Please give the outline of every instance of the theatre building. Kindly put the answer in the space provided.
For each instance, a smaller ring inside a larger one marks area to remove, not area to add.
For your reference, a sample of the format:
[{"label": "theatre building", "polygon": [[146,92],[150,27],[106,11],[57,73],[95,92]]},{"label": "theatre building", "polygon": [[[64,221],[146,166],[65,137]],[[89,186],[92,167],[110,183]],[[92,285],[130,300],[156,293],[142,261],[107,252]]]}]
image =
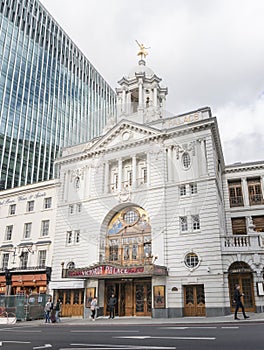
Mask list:
[{"label": "theatre building", "polygon": [[[241,217],[239,212],[228,204],[241,203],[241,198],[229,198],[228,182],[239,181],[240,170],[234,175],[229,168],[225,168],[216,117],[212,117],[210,108],[206,107],[185,114],[172,117],[164,112],[168,89],[161,86],[161,80],[141,59],[136,67],[119,81],[120,86],[117,90],[118,112],[116,117],[110,117],[102,136],[86,143],[64,149],[56,163],[59,175],[58,200],[51,281],[50,286],[55,296],[63,299],[63,315],[81,315],[88,317],[90,300],[95,294],[98,298],[99,315],[109,315],[108,300],[113,292],[117,299],[116,314],[120,316],[142,316],[163,317],[224,315],[230,312],[234,282],[241,281],[244,272],[250,273],[250,289],[252,297],[251,310],[261,310],[264,302],[255,283],[263,284],[263,247],[260,233],[244,232],[242,236],[233,236],[230,220]],[[242,216],[252,215],[251,211],[257,209],[247,204]],[[257,216],[264,216],[262,203],[254,203],[260,208]],[[259,225],[261,218],[253,218],[254,224]],[[251,174],[256,181],[256,170]],[[259,167],[257,171],[262,172],[263,168]],[[254,274],[257,266],[258,274]]]}]

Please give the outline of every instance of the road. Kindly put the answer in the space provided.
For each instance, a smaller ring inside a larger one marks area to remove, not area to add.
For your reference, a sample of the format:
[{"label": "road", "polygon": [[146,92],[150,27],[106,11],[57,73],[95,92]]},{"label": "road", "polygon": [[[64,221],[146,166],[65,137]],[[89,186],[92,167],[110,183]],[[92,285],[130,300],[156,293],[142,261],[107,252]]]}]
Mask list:
[{"label": "road", "polygon": [[232,350],[236,349],[243,350],[263,350],[264,346],[264,323],[246,322],[214,324],[158,324],[136,325],[120,325],[110,321],[109,324],[99,324],[88,322],[85,325],[81,324],[70,325],[66,324],[43,324],[35,325],[28,323],[24,323],[11,326],[0,326],[0,349],[7,350],[45,349],[76,350],[94,349],[131,350],[188,350],[192,349],[199,350]]}]

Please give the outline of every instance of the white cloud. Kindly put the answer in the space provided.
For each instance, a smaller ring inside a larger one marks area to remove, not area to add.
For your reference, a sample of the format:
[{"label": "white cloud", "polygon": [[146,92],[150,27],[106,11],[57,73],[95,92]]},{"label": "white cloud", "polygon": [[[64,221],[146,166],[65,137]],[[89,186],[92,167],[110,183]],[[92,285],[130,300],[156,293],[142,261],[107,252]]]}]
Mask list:
[{"label": "white cloud", "polygon": [[[127,74],[137,62],[135,38],[150,47],[147,63],[163,80],[163,84],[169,88],[167,109],[175,115],[205,106],[211,106],[213,114],[217,114],[226,161],[231,162],[242,160],[254,160],[263,158],[263,147],[252,140],[253,137],[260,142],[263,132],[262,112],[264,107],[263,100],[259,98],[264,90],[263,74],[264,40],[264,23],[263,19],[264,5],[263,0],[166,0],[162,2],[158,0],[88,0],[41,0],[54,17],[114,89],[118,81],[122,76]],[[247,144],[246,151],[241,154],[241,147]]]}]

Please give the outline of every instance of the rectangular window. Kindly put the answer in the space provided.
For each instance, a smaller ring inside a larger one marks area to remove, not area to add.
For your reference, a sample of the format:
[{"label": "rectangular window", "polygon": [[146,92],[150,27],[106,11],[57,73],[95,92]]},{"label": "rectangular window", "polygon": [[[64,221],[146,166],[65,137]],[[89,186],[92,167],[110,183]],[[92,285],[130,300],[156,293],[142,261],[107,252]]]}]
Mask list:
[{"label": "rectangular window", "polygon": [[200,220],[199,215],[193,215],[192,218],[192,226],[194,231],[196,230],[200,230]]},{"label": "rectangular window", "polygon": [[74,205],[69,205],[69,214],[73,214],[74,212]]},{"label": "rectangular window", "polygon": [[252,179],[248,180],[248,184],[249,200],[250,205],[259,205],[264,204],[260,180],[259,178],[257,179]]},{"label": "rectangular window", "polygon": [[133,244],[132,249],[132,259],[135,260],[138,258],[138,245],[137,244]]},{"label": "rectangular window", "polygon": [[32,212],[34,209],[34,201],[28,201],[27,204],[27,212]]},{"label": "rectangular window", "polygon": [[6,227],[6,234],[5,238],[8,242],[9,241],[12,239],[13,225],[10,225]]},{"label": "rectangular window", "polygon": [[79,243],[80,241],[80,230],[75,230],[75,243]]},{"label": "rectangular window", "polygon": [[77,213],[81,213],[82,209],[82,204],[81,203],[77,203],[76,209]]},{"label": "rectangular window", "polygon": [[242,217],[238,218],[233,218],[231,219],[232,225],[232,233],[235,234],[239,234],[246,235],[247,233],[246,223],[246,219],[245,217]]},{"label": "rectangular window", "polygon": [[187,216],[182,216],[184,217],[180,217],[180,222],[181,232],[185,232],[188,231],[188,227]]},{"label": "rectangular window", "polygon": [[28,252],[22,252],[20,256],[20,268],[23,269],[27,269],[28,259]]},{"label": "rectangular window", "polygon": [[128,171],[127,174],[127,181],[129,186],[132,186],[132,171]]},{"label": "rectangular window", "polygon": [[23,238],[30,238],[31,235],[32,223],[25,223],[24,226],[24,234]]},{"label": "rectangular window", "polygon": [[46,198],[44,200],[44,209],[50,209],[52,204],[52,198],[50,197]]},{"label": "rectangular window", "polygon": [[197,186],[197,184],[195,183],[191,183],[190,186],[190,191],[191,195],[196,194],[198,193]]},{"label": "rectangular window", "polygon": [[245,206],[244,205],[243,200],[243,196],[241,180],[238,180],[234,181],[228,181],[229,196],[230,206],[231,207]]},{"label": "rectangular window", "polygon": [[13,204],[9,206],[9,215],[15,215],[16,211],[16,204]]},{"label": "rectangular window", "polygon": [[47,251],[45,250],[40,250],[38,256],[38,266],[41,267],[45,267],[46,265],[46,255]]},{"label": "rectangular window", "polygon": [[112,246],[111,246],[109,250],[109,260],[112,261],[117,261],[118,259],[118,246],[116,245]]},{"label": "rectangular window", "polygon": [[142,171],[143,169],[143,183],[146,184],[147,182],[147,168],[143,168]]},{"label": "rectangular window", "polygon": [[264,216],[253,216],[252,219],[253,219],[253,223],[255,226],[254,230],[257,232],[264,232]]},{"label": "rectangular window", "polygon": [[48,236],[49,232],[49,225],[50,221],[48,220],[43,220],[42,223],[41,232],[41,236]]},{"label": "rectangular window", "polygon": [[8,269],[9,257],[9,253],[4,253],[2,256],[2,271],[5,271],[3,270]]},{"label": "rectangular window", "polygon": [[179,190],[180,196],[185,196],[186,194],[186,185],[181,185],[180,187],[179,185]]},{"label": "rectangular window", "polygon": [[72,231],[67,231],[66,240],[66,245],[71,245],[73,240],[73,235]]},{"label": "rectangular window", "polygon": [[125,245],[127,246],[124,246],[123,251],[123,256],[124,260],[128,260],[129,258],[129,245]]},{"label": "rectangular window", "polygon": [[116,189],[114,190],[118,189],[118,175],[116,172],[114,175],[114,182],[113,187],[114,185],[113,189]]}]

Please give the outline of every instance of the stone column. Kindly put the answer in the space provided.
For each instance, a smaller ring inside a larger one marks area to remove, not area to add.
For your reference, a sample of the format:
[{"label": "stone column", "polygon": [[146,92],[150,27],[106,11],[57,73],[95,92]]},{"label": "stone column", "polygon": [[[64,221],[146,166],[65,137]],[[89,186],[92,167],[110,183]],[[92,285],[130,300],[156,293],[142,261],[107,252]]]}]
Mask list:
[{"label": "stone column", "polygon": [[260,178],[261,185],[262,195],[262,199],[264,196],[264,177],[263,174]]},{"label": "stone column", "polygon": [[142,109],[143,107],[143,86],[142,79],[139,79],[139,85],[138,83],[139,89],[139,102],[138,109]]},{"label": "stone column", "polygon": [[248,188],[247,181],[245,177],[243,177],[242,180],[242,189],[244,202],[244,206],[249,206],[249,197]]},{"label": "stone column", "polygon": [[137,172],[136,159],[136,155],[132,156],[132,187],[134,190],[137,186]]},{"label": "stone column", "polygon": [[122,95],[122,112],[125,113],[126,111],[126,92],[125,88],[123,88]]},{"label": "stone column", "polygon": [[118,191],[121,191],[122,189],[122,159],[119,159],[118,162]]},{"label": "stone column", "polygon": [[150,163],[150,155],[151,154],[147,153],[147,185],[149,186],[151,182],[150,179],[150,166],[151,168]]},{"label": "stone column", "polygon": [[105,163],[105,170],[104,185],[104,193],[108,193],[109,191],[109,163],[107,160]]},{"label": "stone column", "polygon": [[157,107],[157,87],[155,84],[154,88],[153,99],[153,103],[154,107]]}]

